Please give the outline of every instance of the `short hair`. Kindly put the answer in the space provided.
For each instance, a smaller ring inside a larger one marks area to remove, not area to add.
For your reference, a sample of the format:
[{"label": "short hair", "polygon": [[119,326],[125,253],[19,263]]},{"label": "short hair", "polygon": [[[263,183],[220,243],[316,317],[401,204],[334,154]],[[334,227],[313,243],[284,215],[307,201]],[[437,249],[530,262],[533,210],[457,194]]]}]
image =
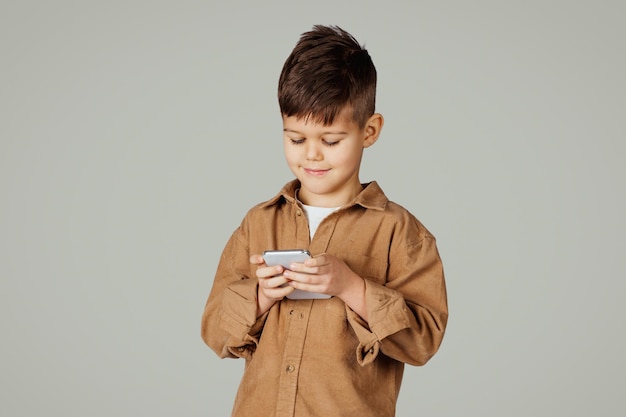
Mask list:
[{"label": "short hair", "polygon": [[375,112],[376,82],[376,70],[368,51],[349,33],[337,26],[329,26],[315,25],[311,31],[303,33],[293,50],[284,63],[278,83],[278,98],[281,114],[288,117],[308,118],[325,125],[331,125],[340,112],[348,106],[353,110],[352,118],[360,127],[364,126],[367,120]]}]

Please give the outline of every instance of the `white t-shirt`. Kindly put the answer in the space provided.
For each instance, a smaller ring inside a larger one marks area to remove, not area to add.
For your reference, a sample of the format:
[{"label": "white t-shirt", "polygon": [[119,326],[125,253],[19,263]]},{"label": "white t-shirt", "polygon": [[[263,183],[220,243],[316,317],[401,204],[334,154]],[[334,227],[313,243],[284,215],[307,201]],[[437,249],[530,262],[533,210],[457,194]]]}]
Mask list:
[{"label": "white t-shirt", "polygon": [[310,239],[312,239],[318,227],[322,220],[332,213],[340,208],[340,207],[331,208],[323,207],[308,206],[303,204],[303,207],[309,224],[310,234]]}]

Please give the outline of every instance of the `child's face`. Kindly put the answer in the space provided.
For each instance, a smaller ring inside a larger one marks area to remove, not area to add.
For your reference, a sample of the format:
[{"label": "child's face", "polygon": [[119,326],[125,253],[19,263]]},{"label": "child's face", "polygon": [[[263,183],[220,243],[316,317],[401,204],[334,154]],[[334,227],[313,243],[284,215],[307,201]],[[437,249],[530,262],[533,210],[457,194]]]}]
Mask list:
[{"label": "child's face", "polygon": [[[359,171],[363,150],[375,142],[382,124],[382,116],[373,115],[362,129],[352,119],[350,109],[345,109],[330,126],[292,117],[283,117],[284,139],[284,150],[288,166],[302,184],[298,196],[304,204],[323,207],[338,207],[351,201],[362,189],[359,179]],[[372,119],[379,116],[380,122],[377,128],[372,129]]]}]

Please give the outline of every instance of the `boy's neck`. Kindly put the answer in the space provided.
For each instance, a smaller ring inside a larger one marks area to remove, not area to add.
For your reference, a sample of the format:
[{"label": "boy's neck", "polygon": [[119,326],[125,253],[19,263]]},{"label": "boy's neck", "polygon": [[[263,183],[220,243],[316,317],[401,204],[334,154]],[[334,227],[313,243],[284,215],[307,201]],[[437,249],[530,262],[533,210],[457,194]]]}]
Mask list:
[{"label": "boy's neck", "polygon": [[308,191],[308,190],[300,188],[296,190],[296,198],[303,204],[316,207],[325,208],[335,208],[344,206],[353,200],[356,196],[362,192],[363,188],[360,183],[356,183],[349,193],[345,192],[337,195],[331,194],[316,194]]}]

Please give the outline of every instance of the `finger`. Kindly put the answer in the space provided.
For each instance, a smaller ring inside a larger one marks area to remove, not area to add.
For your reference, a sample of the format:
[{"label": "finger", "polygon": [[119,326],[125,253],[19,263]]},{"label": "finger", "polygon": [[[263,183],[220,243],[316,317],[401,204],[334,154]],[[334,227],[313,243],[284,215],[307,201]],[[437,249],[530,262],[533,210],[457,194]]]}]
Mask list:
[{"label": "finger", "polygon": [[283,272],[283,276],[290,281],[296,281],[300,283],[305,283],[307,284],[315,282],[315,275],[303,272],[298,272],[291,270],[287,270]]},{"label": "finger", "polygon": [[292,280],[293,281],[289,281],[288,285],[293,288],[309,292],[313,292],[324,293],[324,288],[320,285],[303,282]]},{"label": "finger", "polygon": [[265,279],[280,275],[283,273],[284,269],[282,266],[278,265],[277,266],[263,267],[259,267],[256,272],[257,278],[260,278]]},{"label": "finger", "polygon": [[254,254],[250,256],[250,263],[252,264],[259,265],[264,264],[264,260],[262,256],[263,255],[256,254]]},{"label": "finger", "polygon": [[272,277],[273,278],[261,279],[259,281],[259,287],[268,297],[273,298],[281,298],[293,291],[293,287],[288,286],[288,280],[282,276]]},{"label": "finger", "polygon": [[308,267],[316,267],[323,266],[329,264],[330,260],[330,259],[326,254],[322,254],[306,260],[304,261],[304,265]]},{"label": "finger", "polygon": [[291,264],[289,269],[290,271],[302,273],[307,274],[316,275],[320,273],[320,266],[315,263],[316,262],[312,262],[311,261],[312,265],[309,265],[307,259],[307,263],[299,263]]},{"label": "finger", "polygon": [[270,299],[279,300],[285,297],[291,293],[295,290],[295,288],[288,285],[284,286],[281,286],[276,288],[268,289],[262,289],[263,293]]},{"label": "finger", "polygon": [[288,270],[292,271],[296,271],[301,272],[306,271],[307,267],[304,263],[296,262],[290,264]]},{"label": "finger", "polygon": [[277,275],[279,276],[275,276],[268,278],[262,279],[260,280],[260,284],[263,288],[268,289],[274,289],[282,286],[288,283],[288,279],[282,275]]},{"label": "finger", "polygon": [[281,277],[276,277],[264,280],[265,282],[258,284],[264,286],[262,287],[268,290],[272,290],[286,287],[288,286],[290,281],[284,277],[280,276]]}]

